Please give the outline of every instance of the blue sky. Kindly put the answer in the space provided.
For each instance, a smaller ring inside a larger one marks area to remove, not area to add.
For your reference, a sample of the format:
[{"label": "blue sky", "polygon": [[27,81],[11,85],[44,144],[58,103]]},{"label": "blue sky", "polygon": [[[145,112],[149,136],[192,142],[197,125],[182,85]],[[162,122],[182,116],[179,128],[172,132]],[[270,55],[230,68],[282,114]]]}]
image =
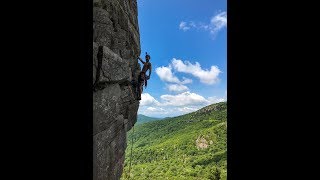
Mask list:
[{"label": "blue sky", "polygon": [[156,117],[171,117],[188,113],[194,111],[210,104],[222,101],[226,101],[227,95],[227,8],[226,0],[151,0],[138,0],[138,17],[140,33],[141,51],[141,58],[144,59],[145,51],[151,55],[152,71],[151,78],[148,82],[148,87],[144,89],[140,103],[139,113],[149,116]]}]

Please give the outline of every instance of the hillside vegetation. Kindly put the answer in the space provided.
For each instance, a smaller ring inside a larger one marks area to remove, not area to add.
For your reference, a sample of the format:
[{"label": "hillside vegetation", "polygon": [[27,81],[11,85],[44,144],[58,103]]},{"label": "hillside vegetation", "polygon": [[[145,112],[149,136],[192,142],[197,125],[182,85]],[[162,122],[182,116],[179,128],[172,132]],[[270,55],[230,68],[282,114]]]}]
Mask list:
[{"label": "hillside vegetation", "polygon": [[[157,121],[149,122],[134,126],[134,134],[132,129],[128,133],[125,165],[121,179],[128,179],[129,175],[131,179],[182,179],[208,179],[215,180],[219,179],[226,180],[227,168],[227,102],[220,102],[222,103],[213,104],[203,108],[195,112],[180,116]],[[131,150],[131,143],[132,137],[134,141],[131,158],[130,154]],[[130,175],[129,172],[129,168],[130,160],[132,164]]]}]

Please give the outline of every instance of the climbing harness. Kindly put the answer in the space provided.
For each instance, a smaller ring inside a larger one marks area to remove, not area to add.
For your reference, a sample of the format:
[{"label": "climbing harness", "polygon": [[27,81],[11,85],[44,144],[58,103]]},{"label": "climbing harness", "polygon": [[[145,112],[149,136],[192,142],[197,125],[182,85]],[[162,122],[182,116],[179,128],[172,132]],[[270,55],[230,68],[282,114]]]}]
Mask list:
[{"label": "climbing harness", "polygon": [[129,174],[128,179],[130,179],[131,166],[132,160],[132,152],[133,146],[134,132],[134,125],[133,127],[133,131],[132,135],[131,148],[130,158],[129,169]]}]

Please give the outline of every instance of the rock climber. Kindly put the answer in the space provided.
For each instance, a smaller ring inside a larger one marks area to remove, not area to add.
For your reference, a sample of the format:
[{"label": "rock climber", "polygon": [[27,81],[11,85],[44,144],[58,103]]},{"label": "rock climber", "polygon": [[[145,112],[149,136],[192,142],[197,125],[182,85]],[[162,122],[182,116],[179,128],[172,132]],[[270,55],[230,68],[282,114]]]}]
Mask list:
[{"label": "rock climber", "polygon": [[[138,100],[141,100],[141,94],[143,90],[143,86],[144,84],[147,88],[147,80],[149,80],[151,75],[152,67],[150,62],[148,61],[151,59],[150,55],[146,53],[145,60],[146,58],[146,62],[144,62],[138,55],[138,58],[143,65],[143,67],[139,75],[138,80]],[[150,75],[146,76],[146,73],[149,69],[149,74]]]}]

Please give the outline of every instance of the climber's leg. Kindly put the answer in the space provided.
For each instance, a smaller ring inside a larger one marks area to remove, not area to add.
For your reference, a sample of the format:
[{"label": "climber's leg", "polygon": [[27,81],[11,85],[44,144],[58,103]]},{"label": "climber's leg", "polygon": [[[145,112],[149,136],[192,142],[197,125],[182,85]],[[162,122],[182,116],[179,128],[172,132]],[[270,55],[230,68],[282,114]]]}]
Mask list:
[{"label": "climber's leg", "polygon": [[143,91],[143,86],[145,77],[145,73],[143,72],[141,72],[138,79],[138,92],[139,90],[138,94],[138,98],[136,99],[141,100],[141,95]]}]

